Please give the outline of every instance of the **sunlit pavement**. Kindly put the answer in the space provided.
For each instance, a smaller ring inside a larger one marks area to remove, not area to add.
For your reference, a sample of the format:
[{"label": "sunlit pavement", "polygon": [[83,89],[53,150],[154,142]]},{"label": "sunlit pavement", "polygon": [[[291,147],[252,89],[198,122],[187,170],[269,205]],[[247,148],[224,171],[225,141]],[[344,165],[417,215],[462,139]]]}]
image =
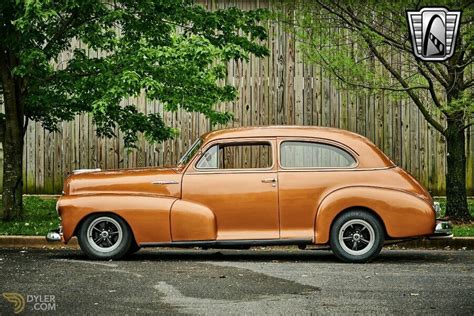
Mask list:
[{"label": "sunlit pavement", "polygon": [[[88,261],[80,251],[60,250],[0,250],[0,293],[18,293],[25,301],[23,313],[36,314],[42,311],[60,314],[70,313],[115,314],[157,313],[174,314],[310,314],[334,313],[435,314],[474,314],[474,251],[452,250],[384,250],[377,260],[369,264],[344,264],[337,261],[330,251],[300,250],[250,250],[246,251],[226,250],[143,250],[121,261]],[[0,296],[0,315],[13,313],[13,304]]]}]

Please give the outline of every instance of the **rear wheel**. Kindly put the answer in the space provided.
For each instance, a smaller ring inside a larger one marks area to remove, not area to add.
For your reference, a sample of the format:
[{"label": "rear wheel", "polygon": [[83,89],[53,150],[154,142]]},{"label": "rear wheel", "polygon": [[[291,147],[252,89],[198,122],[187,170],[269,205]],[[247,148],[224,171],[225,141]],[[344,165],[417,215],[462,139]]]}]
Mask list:
[{"label": "rear wheel", "polygon": [[118,216],[111,214],[99,214],[88,217],[82,224],[78,233],[78,238],[79,244],[82,250],[89,258],[103,260],[118,259],[124,256],[130,249],[133,239],[132,234],[127,224]]},{"label": "rear wheel", "polygon": [[383,247],[385,234],[382,225],[377,217],[364,210],[353,210],[345,213],[338,217],[334,222],[331,229],[330,240],[331,249],[337,257],[343,261],[348,262],[360,263],[370,261],[378,255]]}]

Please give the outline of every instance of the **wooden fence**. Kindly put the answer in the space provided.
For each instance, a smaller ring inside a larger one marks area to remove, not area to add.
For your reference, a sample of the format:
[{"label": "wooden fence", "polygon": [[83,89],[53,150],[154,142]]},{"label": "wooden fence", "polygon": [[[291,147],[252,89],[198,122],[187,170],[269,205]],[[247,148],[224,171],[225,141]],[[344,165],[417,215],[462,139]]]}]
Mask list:
[{"label": "wooden fence", "polygon": [[[231,110],[236,119],[225,126],[218,126],[214,128],[275,124],[329,126],[350,130],[367,136],[395,162],[410,172],[435,195],[445,194],[446,152],[445,141],[435,129],[429,126],[415,106],[407,100],[394,100],[381,93],[371,95],[346,91],[340,88],[336,80],[316,66],[306,63],[293,37],[285,32],[275,23],[270,26],[268,43],[271,53],[269,57],[259,59],[253,58],[248,62],[234,62],[229,64],[228,81],[239,89],[238,101],[217,105],[221,109]],[[199,135],[210,130],[210,125],[202,116],[181,111],[174,113],[164,113],[161,105],[141,97],[125,100],[125,104],[137,104],[139,109],[147,113],[160,111],[167,123],[181,130],[180,137],[162,144],[149,144],[140,136],[136,150],[126,150],[121,137],[110,139],[96,138],[92,118],[86,115],[78,117],[73,121],[62,123],[62,133],[49,133],[42,129],[39,123],[30,123],[25,137],[24,166],[24,192],[34,194],[60,193],[65,177],[75,169],[84,168],[99,168],[106,169],[172,165]],[[474,126],[467,131],[468,175],[468,195],[474,195]],[[247,9],[264,6],[266,2],[244,1],[218,1],[206,4],[210,9],[235,5]],[[0,181],[2,173],[2,155],[0,151]],[[67,59],[68,53],[64,53],[63,59]]]}]

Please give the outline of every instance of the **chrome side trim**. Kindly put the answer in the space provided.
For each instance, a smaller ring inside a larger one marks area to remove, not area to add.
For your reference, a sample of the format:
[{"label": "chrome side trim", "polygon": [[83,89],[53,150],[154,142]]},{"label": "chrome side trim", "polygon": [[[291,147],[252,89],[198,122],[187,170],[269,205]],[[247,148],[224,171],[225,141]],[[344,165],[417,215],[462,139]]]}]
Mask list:
[{"label": "chrome side trim", "polygon": [[264,239],[260,240],[215,240],[193,241],[182,241],[160,242],[150,242],[140,243],[140,247],[181,247],[185,248],[190,247],[203,247],[207,248],[234,247],[245,246],[249,247],[260,246],[273,246],[296,245],[309,245],[313,244],[312,239]]},{"label": "chrome side trim", "polygon": [[152,184],[162,185],[171,184],[179,184],[179,182],[178,181],[170,180],[155,180],[157,181],[153,181]]},{"label": "chrome side trim", "polygon": [[82,173],[97,172],[102,170],[100,168],[97,168],[93,169],[79,169],[73,170],[73,174],[80,174]]}]

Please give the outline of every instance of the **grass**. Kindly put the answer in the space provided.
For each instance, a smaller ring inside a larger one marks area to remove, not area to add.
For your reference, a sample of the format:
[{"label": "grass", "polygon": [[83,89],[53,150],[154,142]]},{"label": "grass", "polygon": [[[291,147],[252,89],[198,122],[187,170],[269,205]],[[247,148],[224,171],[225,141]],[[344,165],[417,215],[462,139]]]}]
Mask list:
[{"label": "grass", "polygon": [[[23,220],[7,222],[0,221],[0,235],[18,235],[43,236],[51,229],[57,228],[59,223],[55,208],[56,200],[54,199],[45,199],[35,196],[25,196],[23,202],[24,204],[25,216]],[[474,236],[474,223],[454,225],[454,236]],[[474,217],[474,199],[468,199],[469,209],[472,216]],[[439,201],[444,213],[446,203],[445,198],[435,198]]]},{"label": "grass", "polygon": [[25,212],[24,220],[6,222],[0,221],[0,235],[19,235],[40,236],[44,236],[50,230],[58,227],[59,221],[55,208],[56,203],[56,199],[45,199],[35,196],[25,196],[23,200],[23,204]]},{"label": "grass", "polygon": [[[469,236],[474,237],[474,223],[470,222],[472,223],[466,224],[455,224],[453,228],[453,232],[454,236],[461,237],[465,237]],[[442,214],[444,217],[444,215],[446,208],[446,199],[444,198],[436,198],[435,200],[439,202],[442,209]],[[474,199],[468,199],[468,205],[469,211],[472,217],[474,217]]]}]

